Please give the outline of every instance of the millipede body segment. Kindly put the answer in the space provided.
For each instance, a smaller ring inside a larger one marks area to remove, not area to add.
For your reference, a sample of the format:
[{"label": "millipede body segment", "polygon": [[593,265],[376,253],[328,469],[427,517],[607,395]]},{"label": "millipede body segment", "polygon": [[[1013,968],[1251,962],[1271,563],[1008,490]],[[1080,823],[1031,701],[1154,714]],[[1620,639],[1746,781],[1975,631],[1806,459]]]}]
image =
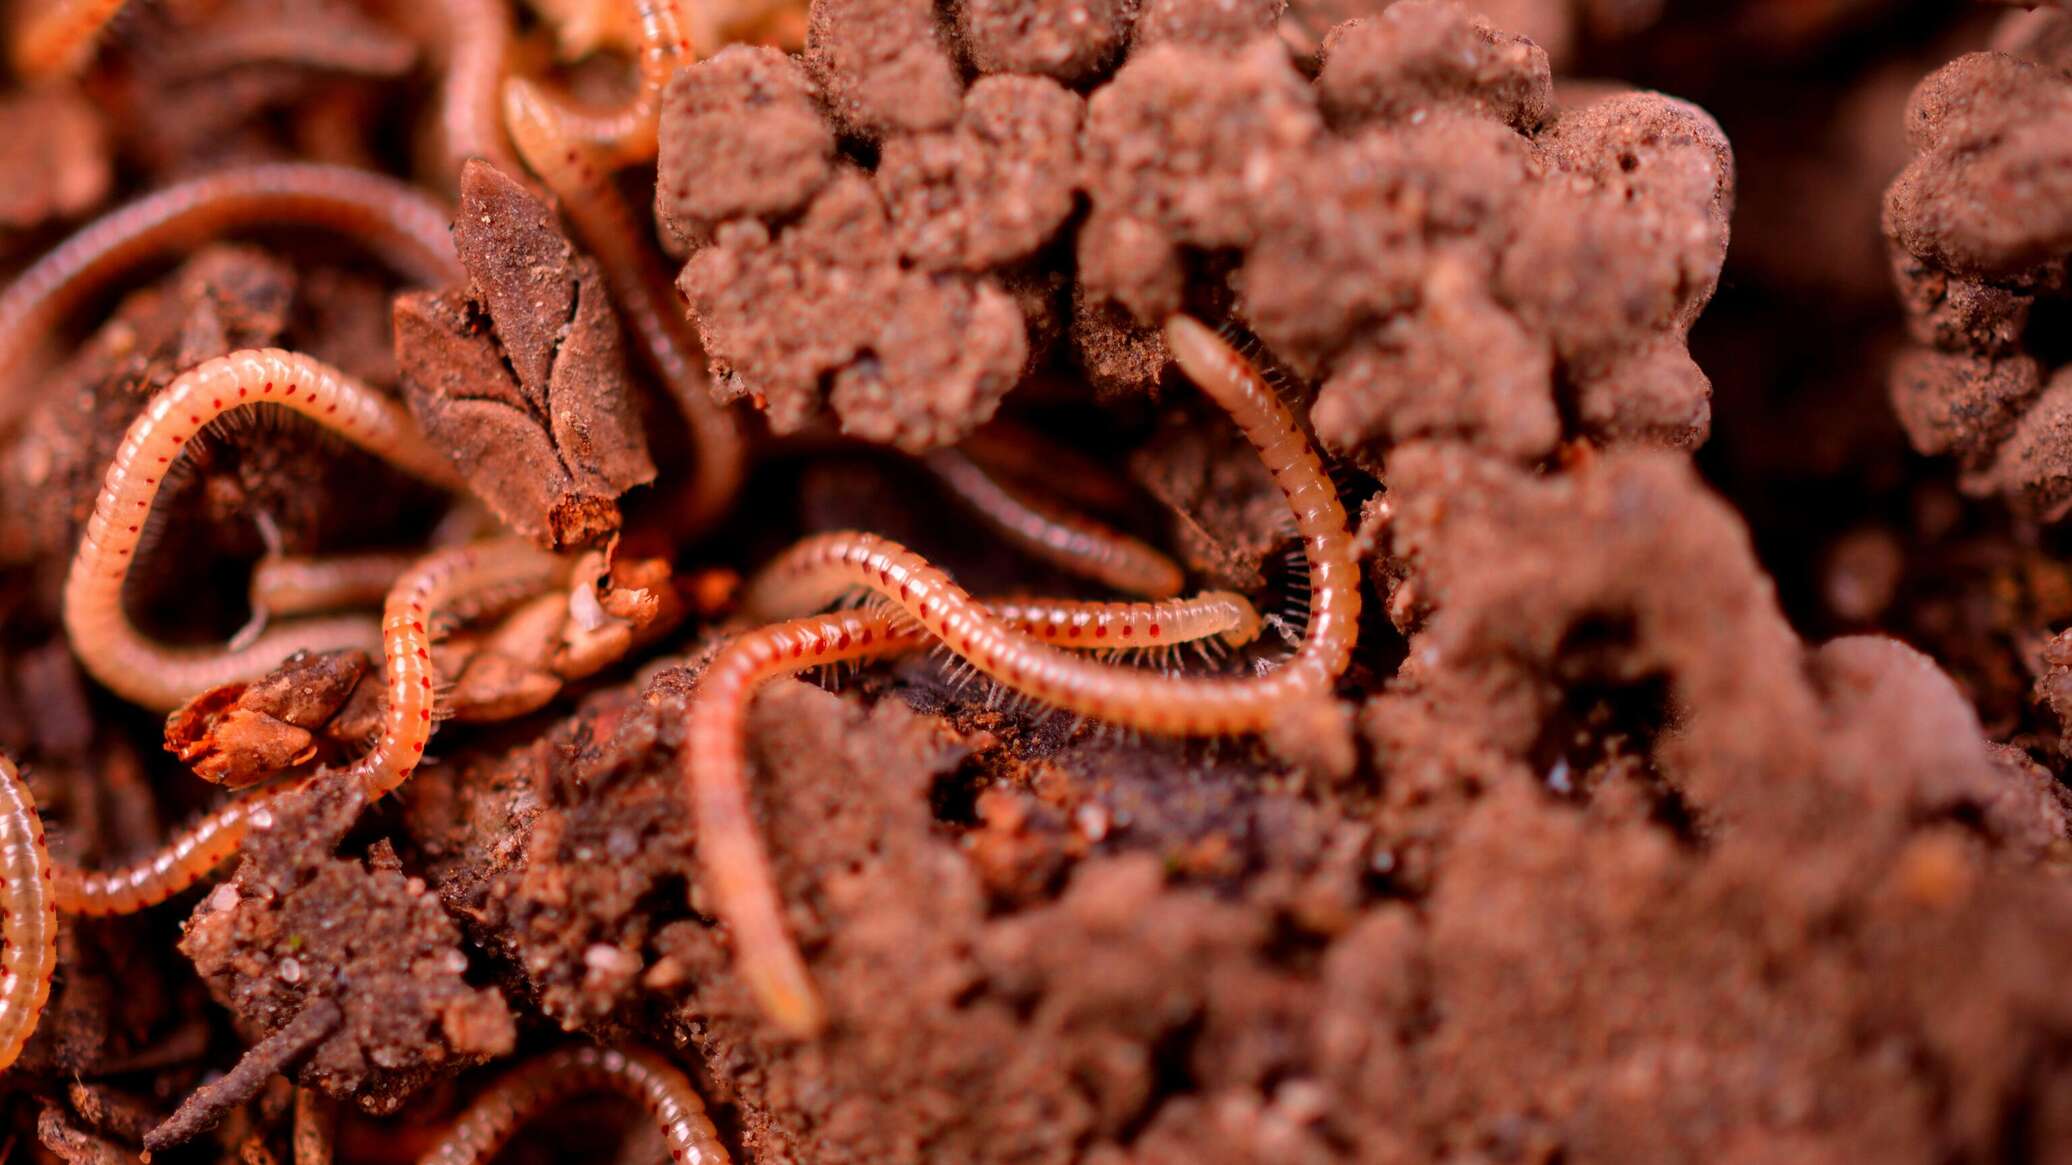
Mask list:
[{"label": "millipede body segment", "polygon": [[744,609],[773,618],[819,608],[847,589],[863,586],[895,602],[952,652],[1005,687],[1056,707],[1140,730],[1182,736],[1241,734],[1266,730],[1291,703],[1323,697],[1348,664],[1357,635],[1360,598],[1352,537],[1336,490],[1294,418],[1249,362],[1208,328],[1184,316],[1167,324],[1167,340],[1183,370],[1230,414],[1253,444],[1290,504],[1309,561],[1310,611],[1302,642],[1295,655],[1269,674],[1249,677],[1172,677],[1104,666],[1038,642],[1012,628],[920,555],[888,539],[864,533],[838,532],[809,537],[775,559],[746,587]]},{"label": "millipede body segment", "polygon": [[197,883],[236,854],[253,829],[272,826],[271,808],[275,800],[295,785],[269,788],[229,801],[183,829],[170,841],[148,857],[110,870],[90,870],[56,862],[55,903],[63,913],[99,917],[135,913],[168,900]]},{"label": "millipede body segment", "polygon": [[523,1125],[556,1102],[581,1093],[614,1091],[637,1102],[660,1127],[674,1165],[726,1165],[731,1160],[694,1086],[681,1070],[655,1051],[636,1046],[613,1048],[577,1046],[546,1053],[509,1071],[475,1099],[444,1136],[420,1161],[420,1165],[486,1165]]},{"label": "millipede body segment", "polygon": [[[435,726],[436,680],[430,654],[437,613],[460,599],[491,604],[526,595],[565,576],[565,562],[520,540],[508,539],[432,552],[398,580],[389,597],[383,619],[384,680],[387,698],[382,735],[347,771],[369,802],[393,791],[416,769]],[[275,800],[302,785],[300,781],[257,791],[223,805],[181,831],[157,852],[135,863],[109,871],[90,871],[59,864],[56,870],[56,904],[64,912],[99,916],[131,913],[158,904],[187,889],[235,854],[253,829],[270,827]]]},{"label": "millipede body segment", "polygon": [[41,0],[14,31],[11,59],[16,72],[30,81],[47,81],[82,71],[90,60],[99,34],[122,8],[124,0]]},{"label": "millipede body segment", "polygon": [[568,563],[522,540],[509,538],[434,551],[399,579],[385,603],[382,635],[387,706],[381,738],[352,766],[370,800],[386,795],[406,780],[420,762],[435,725],[436,677],[430,654],[433,614],[462,595],[489,602],[528,596],[565,576]]},{"label": "millipede body segment", "polygon": [[35,1030],[48,1001],[57,959],[56,891],[44,831],[30,791],[12,760],[0,753],[0,1070],[12,1065]]},{"label": "millipede body segment", "polygon": [[712,399],[697,338],[671,290],[648,231],[639,226],[595,150],[573,136],[562,123],[562,115],[533,83],[513,79],[505,87],[505,115],[510,134],[531,169],[559,198],[580,239],[598,261],[616,305],[646,359],[687,420],[696,457],[689,520],[693,526],[705,527],[729,511],[745,470],[746,446],[733,415]]},{"label": "millipede body segment", "polygon": [[[818,1033],[826,1023],[825,1010],[783,922],[781,900],[755,828],[747,791],[745,713],[752,694],[773,678],[827,664],[897,654],[927,642],[923,628],[896,608],[878,607],[797,618],[742,634],[721,648],[702,672],[691,706],[682,757],[706,882],[718,915],[729,927],[741,973],[764,1011],[784,1032],[803,1039]],[[1258,634],[1259,618],[1247,599],[1227,592],[1211,592],[1195,598],[1141,603],[1010,601],[993,604],[988,616],[1029,640],[1088,650],[1129,645],[1168,645],[1218,637],[1240,645]]]},{"label": "millipede body segment", "polygon": [[168,648],[143,637],[122,609],[122,589],[155,499],[173,463],[202,428],[228,411],[263,404],[277,404],[299,413],[420,478],[451,487],[457,480],[442,454],[427,444],[401,405],[311,357],[275,349],[244,350],[208,361],[181,375],[154,397],[131,425],[113,461],[68,576],[64,593],[64,621],[73,649],[89,672],[122,697],[164,711],[209,686],[262,675],[295,649],[373,648],[368,621],[359,617],[301,621],[272,628],[239,650]]},{"label": "millipede body segment", "polygon": [[1157,599],[1177,594],[1185,581],[1181,569],[1169,556],[1126,534],[1009,488],[976,462],[957,450],[939,449],[925,455],[920,462],[935,479],[984,522],[1025,553],[1128,594]]},{"label": "millipede body segment", "polygon": [[694,59],[694,48],[674,0],[632,0],[639,27],[638,72],[636,87],[623,106],[594,111],[539,91],[539,98],[551,105],[564,132],[573,140],[591,147],[600,166],[609,170],[652,160],[657,152],[659,110],[663,91],[677,67]]},{"label": "millipede body segment", "polygon": [[987,600],[985,605],[1003,624],[1040,642],[1078,651],[1156,650],[1215,639],[1235,648],[1257,639],[1262,621],[1250,600],[1230,591],[1206,591],[1192,597],[1138,602],[1039,599]]},{"label": "millipede body segment", "polygon": [[134,266],[232,230],[278,226],[306,226],[332,230],[365,241],[410,279],[431,286],[458,282],[464,278],[449,234],[450,212],[430,196],[388,177],[347,167],[315,163],[269,163],[232,168],[182,181],[143,197],[89,223],[29,266],[0,295],[0,402],[17,394],[13,384],[35,345],[72,310]]}]

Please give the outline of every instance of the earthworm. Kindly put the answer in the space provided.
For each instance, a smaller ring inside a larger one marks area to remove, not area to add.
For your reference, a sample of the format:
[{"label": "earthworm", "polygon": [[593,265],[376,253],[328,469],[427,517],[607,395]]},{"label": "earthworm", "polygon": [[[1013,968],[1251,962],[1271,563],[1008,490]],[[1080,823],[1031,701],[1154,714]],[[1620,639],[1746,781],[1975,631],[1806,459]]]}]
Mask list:
[{"label": "earthworm", "polygon": [[363,170],[376,169],[384,163],[367,141],[368,130],[377,121],[383,95],[373,86],[332,85],[313,91],[294,113],[290,125],[295,151],[310,161]]},{"label": "earthworm", "polygon": [[576,1046],[549,1052],[513,1068],[477,1097],[438,1143],[420,1159],[422,1165],[486,1165],[517,1129],[550,1105],[575,1093],[615,1091],[639,1103],[660,1127],[676,1165],[726,1165],[731,1159],[688,1076],[658,1053],[638,1046],[611,1048]]},{"label": "earthworm", "polygon": [[79,72],[88,62],[99,34],[122,7],[123,0],[47,0],[44,9],[29,16],[17,30],[11,51],[15,71],[26,80],[40,82]]},{"label": "earthworm", "polygon": [[0,753],[0,1070],[12,1065],[35,1030],[46,1005],[56,965],[56,903],[52,885],[53,873],[42,825],[29,788],[11,759]]},{"label": "earthworm", "polygon": [[449,166],[448,182],[456,181],[462,164],[470,157],[481,157],[514,178],[521,175],[520,165],[508,145],[499,103],[511,33],[510,15],[503,0],[441,0],[448,36],[447,72],[441,83],[440,125]]},{"label": "earthworm", "polygon": [[1184,581],[1180,567],[1163,553],[1133,537],[1007,487],[970,458],[954,449],[936,449],[920,459],[923,466],[943,487],[1010,543],[1032,556],[1125,593],[1151,598],[1166,598],[1178,593]]},{"label": "earthworm", "polygon": [[1292,508],[1308,559],[1311,610],[1301,643],[1292,657],[1271,673],[1248,677],[1174,677],[1117,669],[1070,655],[1016,632],[921,556],[887,539],[864,533],[838,532],[809,537],[776,558],[744,590],[744,611],[773,617],[818,608],[844,590],[859,586],[878,592],[902,607],[954,653],[1008,688],[1065,710],[1153,733],[1194,736],[1264,731],[1290,703],[1323,695],[1348,664],[1358,631],[1359,594],[1353,540],[1334,487],[1293,416],[1248,362],[1205,325],[1176,315],[1166,325],[1166,340],[1185,373],[1231,414],[1256,449]]},{"label": "earthworm", "polygon": [[11,381],[29,351],[71,311],[127,269],[227,230],[276,225],[314,226],[364,239],[409,278],[430,285],[456,284],[465,278],[449,236],[450,212],[430,197],[383,175],[318,163],[268,163],[228,169],[175,183],[92,221],[28,267],[0,295],[0,385]]},{"label": "earthworm", "polygon": [[561,128],[571,139],[595,149],[600,167],[608,171],[654,159],[657,151],[657,124],[662,93],[679,64],[694,59],[693,47],[673,0],[632,0],[639,24],[638,75],[635,91],[621,107],[599,110],[586,109],[537,89],[538,98],[552,105]]},{"label": "earthworm", "polygon": [[1132,501],[1131,489],[1109,466],[1072,447],[1056,443],[1012,421],[996,418],[967,435],[956,447],[996,477],[1005,476],[1025,482],[1041,482],[1045,489],[1061,499],[1093,510],[1114,511],[1127,507]]},{"label": "earthworm", "polygon": [[692,526],[707,525],[727,512],[744,473],[745,446],[733,415],[711,399],[698,341],[677,301],[653,246],[636,225],[634,216],[591,148],[570,136],[562,126],[559,112],[547,103],[538,87],[521,79],[507,82],[504,93],[507,128],[525,161],[558,198],[576,230],[599,263],[615,303],[652,368],[679,407],[689,426],[697,460],[688,508]]},{"label": "earthworm", "polygon": [[[434,727],[435,676],[430,656],[433,614],[458,597],[523,593],[556,580],[566,568],[560,560],[519,540],[506,539],[432,552],[399,579],[389,594],[383,621],[384,672],[387,700],[382,735],[347,771],[370,801],[394,791],[418,765]],[[164,901],[187,889],[236,853],[252,829],[269,827],[273,802],[303,784],[298,781],[231,800],[188,827],[150,857],[113,871],[89,871],[59,864],[56,873],[56,906],[65,912],[96,916],[132,913]]]},{"label": "earthworm", "polygon": [[74,651],[91,674],[116,693],[145,706],[166,711],[198,691],[233,680],[261,676],[292,650],[372,646],[367,619],[310,620],[275,628],[238,650],[169,648],[142,637],[122,609],[122,588],[154,501],[171,466],[186,445],[209,422],[233,409],[270,402],[290,408],[423,479],[451,487],[457,480],[445,457],[425,441],[401,405],[310,357],[275,349],[256,349],[215,358],[183,373],[152,399],[130,427],[112,463],[66,580],[63,617]]},{"label": "earthworm", "polygon": [[193,44],[182,47],[173,58],[166,74],[173,79],[192,80],[235,67],[258,64],[287,64],[370,78],[394,78],[410,72],[417,56],[416,46],[402,36],[362,25],[342,26],[334,20],[277,19],[233,22]]},{"label": "earthworm", "polygon": [[[795,619],[750,631],[726,643],[707,664],[692,699],[681,756],[698,836],[698,849],[716,911],[732,933],[739,970],[767,1016],[793,1037],[810,1038],[825,1026],[825,1011],[784,925],[780,897],[754,825],[747,794],[744,716],[752,694],[771,679],[815,666],[898,653],[920,645],[928,637],[911,619],[888,605]],[[1260,621],[1248,600],[1226,592],[1211,592],[1196,598],[1145,603],[1003,602],[991,604],[989,618],[1031,640],[1094,650],[1126,641],[1167,644],[1218,636],[1239,645],[1256,636]]]}]

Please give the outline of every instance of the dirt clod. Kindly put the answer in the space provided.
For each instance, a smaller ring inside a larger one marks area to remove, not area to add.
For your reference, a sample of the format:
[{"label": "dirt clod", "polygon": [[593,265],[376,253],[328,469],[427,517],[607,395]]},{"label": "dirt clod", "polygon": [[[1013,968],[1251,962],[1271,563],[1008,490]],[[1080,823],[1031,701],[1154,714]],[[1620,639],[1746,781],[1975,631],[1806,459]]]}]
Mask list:
[{"label": "dirt clod", "polygon": [[406,874],[384,842],[364,860],[329,855],[361,807],[361,798],[341,781],[326,780],[274,802],[271,823],[257,831],[234,878],[203,898],[179,943],[217,999],[255,1039],[281,1030],[321,999],[343,1009],[342,1023],[307,1052],[298,1079],[375,1114],[393,1110],[425,1083],[510,1051],[515,1039],[514,1018],[499,993],[467,982],[471,963],[457,927],[423,880]]}]

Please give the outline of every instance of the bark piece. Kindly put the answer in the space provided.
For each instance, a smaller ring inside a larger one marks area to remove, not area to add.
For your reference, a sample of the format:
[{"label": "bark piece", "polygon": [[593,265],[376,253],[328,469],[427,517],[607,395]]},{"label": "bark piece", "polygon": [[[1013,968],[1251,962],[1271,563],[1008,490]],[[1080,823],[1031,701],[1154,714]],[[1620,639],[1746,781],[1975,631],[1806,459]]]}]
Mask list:
[{"label": "bark piece", "polygon": [[629,386],[619,330],[595,262],[576,253],[555,222],[552,210],[514,180],[484,162],[472,160],[463,172],[455,242],[471,280],[467,288],[400,296],[395,307],[396,349],[409,405],[431,438],[445,449],[473,488],[507,526],[554,550],[598,541],[619,529],[618,496],[655,476]]}]

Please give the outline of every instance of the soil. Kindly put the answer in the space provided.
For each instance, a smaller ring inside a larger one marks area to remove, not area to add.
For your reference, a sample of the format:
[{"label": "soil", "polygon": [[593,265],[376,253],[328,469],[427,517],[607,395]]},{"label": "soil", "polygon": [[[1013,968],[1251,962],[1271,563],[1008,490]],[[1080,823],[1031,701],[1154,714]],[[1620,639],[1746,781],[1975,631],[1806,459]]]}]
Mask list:
[{"label": "soil", "polygon": [[[432,164],[443,31],[392,4],[296,6],[307,41],[251,39],[251,4],[135,5],[78,80],[0,95],[0,260],[18,270],[76,227],[169,179],[254,159],[333,159],[454,191],[462,285],[413,290],[335,236],[239,230],[137,271],[67,322],[22,409],[0,419],[0,747],[22,764],[61,856],[99,865],[144,853],[221,791],[352,757],[380,723],[380,663],[356,652],[290,658],[266,681],[208,692],[163,724],[100,690],[72,659],[59,616],[62,578],[120,434],[153,392],[199,361],[254,345],[306,350],[397,396],[480,502],[454,503],[292,418],[219,425],[159,501],[127,602],[151,635],[205,645],[238,630],[255,559],[418,547],[496,526],[579,560],[575,589],[469,611],[436,656],[453,716],[400,796],[376,806],[324,775],[282,801],[226,873],[134,918],[63,921],[58,983],[33,1041],[0,1081],[0,1124],[25,1161],[296,1161],[296,1086],[337,1105],[337,1161],[410,1161],[496,1070],[571,1039],[660,1047],[691,1073],[738,1161],[763,1163],[2072,1162],[2072,540],[2072,7],[1857,0],[1666,5],[1646,0],[1443,0],[821,0],[728,18],[798,44],[731,44],[677,73],[663,94],[658,159],[620,175],[755,449],[749,483],[719,531],[685,541],[673,519],[690,455],[674,409],[632,356],[598,268],[527,175]],[[1299,542],[1261,461],[1167,359],[1159,322],[1180,310],[1232,324],[1312,434],[1357,522],[1365,606],[1358,649],[1332,700],[1261,738],[1164,741],[1050,714],[924,655],[768,686],[747,716],[753,800],[790,925],[834,1021],[817,1040],[787,1039],[759,1013],[709,898],[682,783],[685,713],[709,654],[734,633],[737,581],[803,534],[853,526],[908,542],[978,594],[1099,595],[1091,585],[998,543],[906,461],[952,443],[1173,553],[1195,586],[1242,590],[1271,618],[1262,644],[1201,672],[1271,665],[1305,619]],[[504,1160],[651,1160],[662,1151],[626,1105],[557,1105]],[[611,100],[613,61],[557,62],[600,18],[546,3],[519,14],[511,67]]]}]

